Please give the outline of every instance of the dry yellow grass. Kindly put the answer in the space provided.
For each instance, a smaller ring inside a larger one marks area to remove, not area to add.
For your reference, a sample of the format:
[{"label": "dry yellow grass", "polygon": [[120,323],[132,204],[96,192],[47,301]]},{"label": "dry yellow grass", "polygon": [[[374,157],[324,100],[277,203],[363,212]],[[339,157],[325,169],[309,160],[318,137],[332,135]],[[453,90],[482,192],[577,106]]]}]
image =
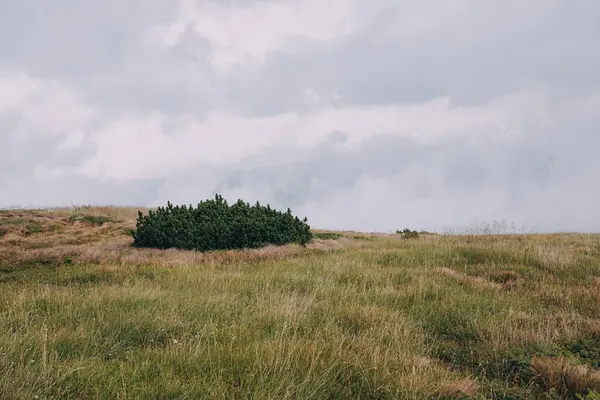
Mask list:
[{"label": "dry yellow grass", "polygon": [[479,387],[476,382],[469,378],[466,378],[459,381],[450,383],[443,386],[440,392],[440,396],[445,398],[456,399],[470,398],[474,397],[477,393]]},{"label": "dry yellow grass", "polygon": [[561,397],[573,396],[580,393],[587,393],[590,389],[595,390],[600,390],[600,371],[590,369],[589,366],[576,364],[569,360],[563,357],[535,357],[532,361],[532,369],[535,374],[536,379],[548,390],[554,389]]},{"label": "dry yellow grass", "polygon": [[134,228],[137,209],[88,208],[0,212],[0,398],[250,398],[267,399],[332,398],[424,399],[429,398],[542,398],[568,398],[598,387],[600,355],[600,235],[535,235],[459,236],[427,235],[405,241],[394,235],[325,231],[309,245],[207,253],[133,248],[128,230]]},{"label": "dry yellow grass", "polygon": [[446,267],[443,267],[436,269],[440,272],[452,278],[461,283],[469,284],[481,288],[498,290],[502,289],[502,285],[490,281],[478,276],[470,276],[463,273],[458,272],[452,269]]}]

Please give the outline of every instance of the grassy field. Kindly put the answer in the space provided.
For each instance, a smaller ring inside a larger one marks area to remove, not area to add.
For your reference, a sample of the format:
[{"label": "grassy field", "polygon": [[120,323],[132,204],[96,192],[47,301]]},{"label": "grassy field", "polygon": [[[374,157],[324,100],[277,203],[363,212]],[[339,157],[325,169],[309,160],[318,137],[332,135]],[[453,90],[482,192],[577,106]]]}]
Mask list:
[{"label": "grassy field", "polygon": [[204,253],[134,249],[130,235],[137,209],[86,208],[48,211],[0,211],[0,399],[204,399],[486,399],[527,399],[595,398],[588,389],[600,390],[600,235],[425,235],[405,241],[397,235],[349,233],[323,233],[306,247],[292,246],[254,250]]}]

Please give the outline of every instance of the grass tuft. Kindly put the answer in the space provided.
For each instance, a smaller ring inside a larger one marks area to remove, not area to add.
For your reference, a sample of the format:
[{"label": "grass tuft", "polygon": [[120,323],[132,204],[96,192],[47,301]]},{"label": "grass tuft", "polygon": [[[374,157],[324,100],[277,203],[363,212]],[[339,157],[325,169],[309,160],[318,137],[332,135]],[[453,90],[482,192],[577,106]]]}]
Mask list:
[{"label": "grass tuft", "polygon": [[469,378],[464,378],[462,380],[445,384],[440,391],[439,397],[443,399],[466,399],[473,398],[477,393],[479,386],[476,382]]},{"label": "grass tuft", "polygon": [[585,395],[591,390],[600,390],[600,371],[592,370],[587,365],[578,365],[565,358],[536,357],[532,361],[531,368],[535,374],[535,378],[542,386],[547,391],[555,392],[562,398],[569,397],[573,397],[581,394]]},{"label": "grass tuft", "polygon": [[335,240],[343,237],[344,235],[339,233],[333,232],[317,232],[313,234],[314,238],[324,240]]}]

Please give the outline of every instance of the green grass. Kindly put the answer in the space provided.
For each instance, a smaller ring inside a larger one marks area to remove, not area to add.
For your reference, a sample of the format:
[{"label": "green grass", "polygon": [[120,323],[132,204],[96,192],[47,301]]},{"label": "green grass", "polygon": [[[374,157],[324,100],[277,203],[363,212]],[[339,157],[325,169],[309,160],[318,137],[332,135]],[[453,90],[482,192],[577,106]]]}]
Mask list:
[{"label": "green grass", "polygon": [[[102,229],[71,226],[0,242],[0,399],[154,398],[169,399],[227,398],[290,399],[414,399],[471,398],[478,399],[575,398],[591,388],[600,389],[600,235],[581,235],[448,237],[427,235],[406,241],[396,235],[349,238],[342,243],[322,244],[202,254],[175,250],[160,251],[134,249],[122,231],[131,227],[104,222]],[[86,243],[63,245],[69,236],[89,234]]]},{"label": "green grass", "polygon": [[1,237],[7,234],[12,230],[22,228],[24,228],[24,233],[30,235],[28,234],[32,234],[39,233],[43,231],[43,225],[39,221],[33,220],[26,218],[0,218],[0,237]]},{"label": "green grass", "polygon": [[6,219],[0,219],[0,226],[8,227],[13,226],[22,226],[27,224],[29,220],[18,218],[8,218]]}]

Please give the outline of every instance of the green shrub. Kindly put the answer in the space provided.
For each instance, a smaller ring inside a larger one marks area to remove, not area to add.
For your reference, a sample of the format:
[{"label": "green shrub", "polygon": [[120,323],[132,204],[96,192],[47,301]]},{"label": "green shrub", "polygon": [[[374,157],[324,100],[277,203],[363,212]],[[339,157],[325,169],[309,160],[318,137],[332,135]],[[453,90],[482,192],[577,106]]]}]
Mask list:
[{"label": "green shrub", "polygon": [[399,234],[404,239],[418,238],[419,237],[419,233],[415,230],[405,229],[401,231],[399,230],[396,231],[396,234]]},{"label": "green shrub", "polygon": [[343,235],[339,233],[331,232],[320,232],[318,233],[314,233],[314,237],[324,240],[334,240],[343,237]]},{"label": "green shrub", "polygon": [[218,193],[214,200],[201,201],[196,208],[185,206],[173,206],[169,201],[166,207],[160,207],[155,211],[150,210],[146,216],[138,212],[136,230],[132,232],[134,246],[164,249],[171,248],[204,251],[244,248],[258,248],[269,244],[280,245],[291,243],[306,244],[313,238],[306,218],[301,220],[293,216],[289,207],[286,213],[274,210],[269,205],[263,206],[258,202],[253,206],[240,200],[230,206]]}]

